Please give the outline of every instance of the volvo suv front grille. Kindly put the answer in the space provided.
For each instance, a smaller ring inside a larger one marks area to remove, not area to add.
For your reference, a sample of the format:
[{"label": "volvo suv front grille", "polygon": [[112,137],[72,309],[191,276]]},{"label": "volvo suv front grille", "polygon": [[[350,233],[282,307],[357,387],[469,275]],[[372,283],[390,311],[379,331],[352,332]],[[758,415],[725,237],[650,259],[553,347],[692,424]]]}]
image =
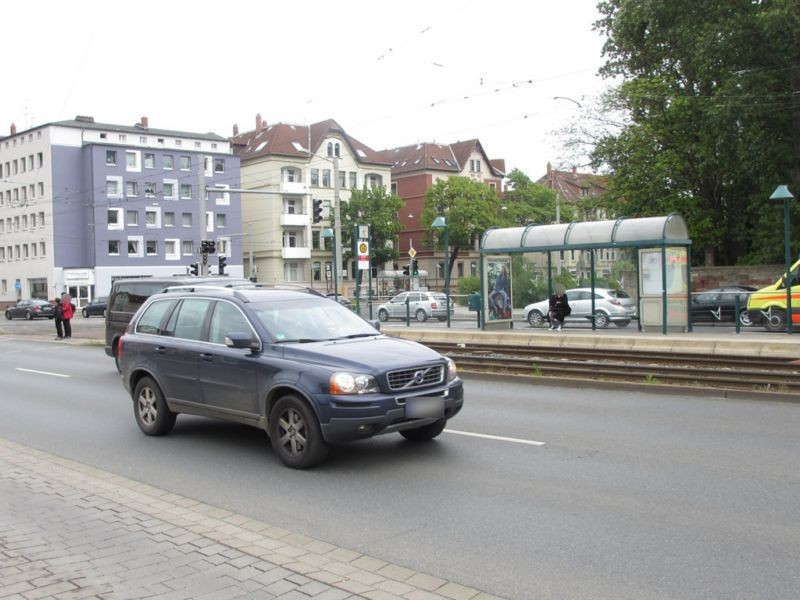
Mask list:
[{"label": "volvo suv front grille", "polygon": [[444,378],[444,365],[434,365],[430,366],[394,371],[387,373],[389,387],[393,391],[399,391],[411,389],[418,387],[438,384],[443,382]]}]

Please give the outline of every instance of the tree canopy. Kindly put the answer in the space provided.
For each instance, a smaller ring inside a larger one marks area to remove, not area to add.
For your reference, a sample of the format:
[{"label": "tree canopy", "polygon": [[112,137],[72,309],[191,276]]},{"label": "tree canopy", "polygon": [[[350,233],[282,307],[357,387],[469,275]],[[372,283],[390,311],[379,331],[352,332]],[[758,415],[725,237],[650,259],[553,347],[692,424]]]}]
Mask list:
[{"label": "tree canopy", "polygon": [[377,186],[372,188],[356,189],[352,190],[349,201],[341,204],[342,240],[343,256],[347,259],[353,257],[353,234],[355,225],[369,225],[371,242],[370,247],[370,254],[372,265],[377,266],[392,262],[399,256],[398,251],[394,246],[394,240],[403,228],[396,215],[404,206],[403,201],[397,196],[386,192],[385,187]]},{"label": "tree canopy", "polygon": [[[788,184],[795,194],[800,190],[800,8],[797,0],[603,0],[597,5],[602,17],[594,26],[607,36],[603,74],[621,81],[606,98],[606,109],[621,108],[628,117],[621,128],[600,138],[592,153],[595,167],[606,166],[611,172],[606,193],[617,213],[633,217],[681,212],[688,223],[693,241],[708,264],[734,264],[738,262],[781,262],[783,250],[782,208],[767,199],[778,184]],[[795,218],[793,236],[796,255],[798,226]]]},{"label": "tree canopy", "polygon": [[[488,228],[499,224],[501,208],[500,202],[495,191],[483,183],[459,175],[439,180],[426,191],[424,206],[420,222],[429,227],[429,240],[433,238],[434,230],[429,226],[438,215],[445,215],[448,226],[448,242],[451,248],[449,263],[451,271],[461,249],[473,248],[475,243]],[[439,244],[444,239],[439,235]]]},{"label": "tree canopy", "polygon": [[[508,175],[509,187],[503,199],[502,215],[505,226],[523,226],[531,222],[541,224],[556,222],[556,212],[557,200],[555,191],[534,182],[524,173],[517,169],[513,169]],[[563,203],[560,207],[560,218],[561,222],[572,220],[574,211],[572,207]]]}]

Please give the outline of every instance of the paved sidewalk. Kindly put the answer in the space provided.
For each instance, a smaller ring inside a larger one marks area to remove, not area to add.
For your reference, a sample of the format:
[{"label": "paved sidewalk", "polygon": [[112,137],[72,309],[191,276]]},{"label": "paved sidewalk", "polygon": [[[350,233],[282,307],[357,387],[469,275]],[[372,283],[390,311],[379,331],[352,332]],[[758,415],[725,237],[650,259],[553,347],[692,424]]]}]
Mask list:
[{"label": "paved sidewalk", "polygon": [[213,600],[241,598],[295,600],[346,600],[363,598],[373,600],[497,600],[494,596],[326,543],[113,474],[0,438],[0,599],[72,598],[132,599],[140,598]]}]

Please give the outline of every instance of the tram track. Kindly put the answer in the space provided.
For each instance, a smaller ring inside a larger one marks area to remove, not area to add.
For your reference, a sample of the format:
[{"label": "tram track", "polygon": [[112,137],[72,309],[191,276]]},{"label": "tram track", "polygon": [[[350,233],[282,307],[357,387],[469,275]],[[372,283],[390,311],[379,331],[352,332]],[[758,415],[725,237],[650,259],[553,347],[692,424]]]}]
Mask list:
[{"label": "tram track", "polygon": [[471,343],[467,344],[435,342],[427,345],[454,359],[460,370],[478,373],[504,374],[534,378],[545,377],[659,385],[670,385],[795,395],[800,396],[800,361],[795,357],[774,357],[766,358],[680,352],[638,351],[615,349],[598,349],[501,345]]}]

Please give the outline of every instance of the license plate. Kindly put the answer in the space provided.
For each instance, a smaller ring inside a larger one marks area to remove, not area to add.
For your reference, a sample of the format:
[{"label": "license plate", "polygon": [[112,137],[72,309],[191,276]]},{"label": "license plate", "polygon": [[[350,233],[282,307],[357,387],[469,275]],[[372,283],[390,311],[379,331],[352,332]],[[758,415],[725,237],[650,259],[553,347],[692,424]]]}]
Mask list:
[{"label": "license plate", "polygon": [[406,399],[406,418],[438,418],[444,415],[444,397],[416,397]]}]

